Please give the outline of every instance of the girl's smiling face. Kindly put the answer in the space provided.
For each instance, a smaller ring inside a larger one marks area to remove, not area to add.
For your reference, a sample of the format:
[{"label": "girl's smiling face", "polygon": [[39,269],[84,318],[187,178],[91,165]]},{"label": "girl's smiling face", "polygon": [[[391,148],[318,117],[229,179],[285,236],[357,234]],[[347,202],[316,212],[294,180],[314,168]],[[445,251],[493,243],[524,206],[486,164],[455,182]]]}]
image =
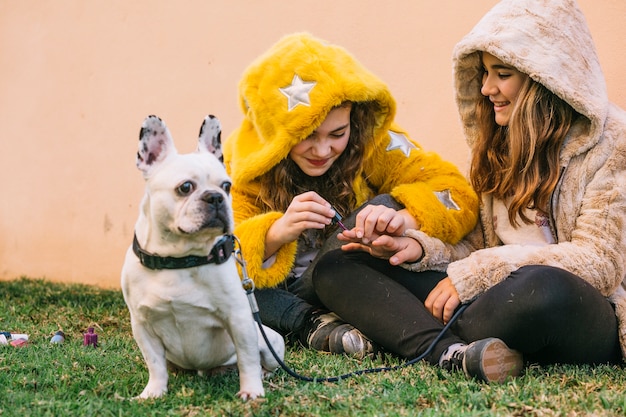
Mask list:
[{"label": "girl's smiling face", "polygon": [[320,176],[327,172],[332,165],[346,149],[350,135],[350,122],[351,104],[346,104],[331,110],[322,124],[304,140],[293,147],[288,155],[300,168],[305,174],[313,177]]},{"label": "girl's smiling face", "polygon": [[482,60],[484,72],[482,82],[481,94],[487,96],[494,106],[495,116],[495,122],[501,126],[507,126],[510,120],[511,114],[520,90],[527,76],[513,67],[504,63],[489,53],[482,52]]}]

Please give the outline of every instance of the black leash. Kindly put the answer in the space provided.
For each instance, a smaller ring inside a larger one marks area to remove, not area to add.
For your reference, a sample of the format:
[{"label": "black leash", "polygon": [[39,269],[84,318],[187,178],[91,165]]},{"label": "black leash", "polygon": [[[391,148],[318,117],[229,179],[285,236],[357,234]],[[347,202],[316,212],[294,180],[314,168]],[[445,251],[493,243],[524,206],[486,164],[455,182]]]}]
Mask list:
[{"label": "black leash", "polygon": [[388,366],[364,369],[350,372],[342,375],[330,377],[310,377],[299,374],[286,365],[275,351],[268,338],[264,330],[257,302],[254,294],[255,286],[253,281],[248,277],[245,262],[240,250],[241,246],[237,237],[234,237],[237,243],[238,249],[235,249],[234,256],[241,266],[243,277],[242,283],[243,287],[246,292],[252,311],[253,317],[257,324],[264,340],[270,351],[283,370],[293,377],[300,380],[308,382],[336,382],[351,377],[367,374],[399,370],[414,364],[425,358],[434,348],[445,333],[462,313],[470,304],[464,304],[458,309],[450,320],[443,328],[436,338],[432,341],[428,348],[421,355],[402,364],[393,366]]}]

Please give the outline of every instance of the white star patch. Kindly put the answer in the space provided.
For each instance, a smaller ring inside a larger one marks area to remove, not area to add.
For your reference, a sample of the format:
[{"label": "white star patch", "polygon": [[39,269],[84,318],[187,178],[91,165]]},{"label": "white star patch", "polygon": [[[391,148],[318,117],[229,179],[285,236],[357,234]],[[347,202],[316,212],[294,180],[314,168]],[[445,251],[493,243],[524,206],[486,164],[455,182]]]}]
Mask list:
[{"label": "white star patch", "polygon": [[301,104],[307,106],[311,106],[309,94],[311,90],[318,82],[304,82],[296,73],[290,85],[282,88],[279,88],[280,92],[288,98],[288,111],[293,110],[297,105]]},{"label": "white star patch", "polygon": [[459,211],[461,210],[459,206],[457,204],[453,199],[451,195],[451,193],[449,189],[447,189],[439,192],[435,191],[434,193],[440,202],[448,209],[453,209]]},{"label": "white star patch", "polygon": [[414,144],[410,142],[406,136],[390,130],[388,132],[391,139],[388,146],[385,150],[390,151],[396,149],[400,149],[404,153],[406,157],[409,157],[411,149],[418,149]]}]

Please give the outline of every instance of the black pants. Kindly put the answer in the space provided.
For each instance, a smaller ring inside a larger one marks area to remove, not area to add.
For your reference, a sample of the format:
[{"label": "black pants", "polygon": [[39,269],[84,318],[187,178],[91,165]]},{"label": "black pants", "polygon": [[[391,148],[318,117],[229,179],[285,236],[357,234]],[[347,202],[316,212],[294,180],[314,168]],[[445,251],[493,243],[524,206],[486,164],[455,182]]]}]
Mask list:
[{"label": "black pants", "polygon": [[[546,266],[526,266],[512,273],[507,279],[491,288],[471,303],[440,341],[426,360],[435,365],[444,350],[453,343],[473,341],[489,337],[499,337],[511,348],[521,351],[527,361],[543,364],[554,363],[588,364],[621,363],[622,359],[618,336],[617,321],[612,304],[589,284],[565,270]],[[362,252],[344,252],[336,250],[326,254],[317,264],[313,277],[315,291],[323,304],[390,352],[411,360],[423,353],[442,330],[443,325],[425,309],[423,302],[434,287],[447,274],[429,271],[417,273],[390,265],[387,260],[378,259]]]}]

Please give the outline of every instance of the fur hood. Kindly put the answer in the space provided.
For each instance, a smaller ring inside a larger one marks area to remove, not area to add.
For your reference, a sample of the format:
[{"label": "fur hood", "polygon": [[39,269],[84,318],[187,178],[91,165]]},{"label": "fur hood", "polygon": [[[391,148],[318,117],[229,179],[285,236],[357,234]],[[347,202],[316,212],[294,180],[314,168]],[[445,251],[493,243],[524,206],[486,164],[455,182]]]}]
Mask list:
[{"label": "fur hood", "polygon": [[[306,33],[296,33],[283,38],[251,64],[245,71],[239,85],[239,102],[245,118],[241,126],[232,136],[239,142],[233,145],[230,171],[234,174],[234,181],[249,181],[263,174],[287,156],[292,147],[309,136],[324,120],[331,109],[346,101],[361,102],[375,101],[381,106],[375,136],[378,140],[389,140],[387,132],[395,115],[396,104],[386,84],[366,69],[342,47],[323,42]],[[388,143],[381,143],[385,148]]]},{"label": "fur hood", "polygon": [[455,96],[468,143],[472,146],[477,136],[475,121],[476,100],[483,100],[480,90],[482,79],[482,65],[478,51],[485,51],[529,76],[568,103],[578,112],[589,119],[591,130],[586,142],[578,144],[575,151],[579,153],[587,150],[599,140],[609,108],[609,103],[605,80],[591,35],[584,16],[574,0],[502,0],[485,15],[470,32],[456,45],[453,55]]}]

